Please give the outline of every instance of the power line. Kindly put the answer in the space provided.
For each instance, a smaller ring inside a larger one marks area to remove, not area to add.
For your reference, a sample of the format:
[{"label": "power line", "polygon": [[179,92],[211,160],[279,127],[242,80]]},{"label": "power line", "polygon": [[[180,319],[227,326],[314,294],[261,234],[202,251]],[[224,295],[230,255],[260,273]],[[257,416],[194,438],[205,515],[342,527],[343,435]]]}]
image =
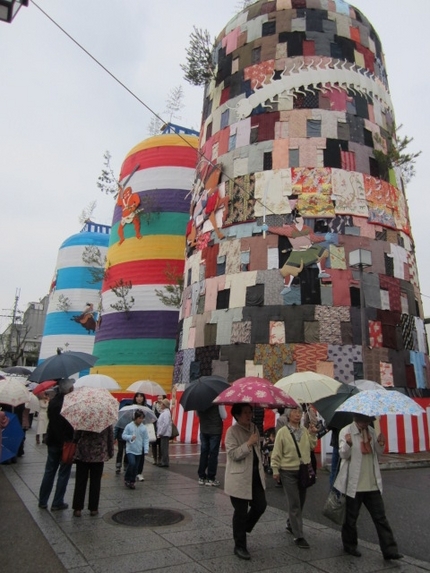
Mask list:
[{"label": "power line", "polygon": [[[116,82],[160,121],[164,124],[167,123],[151,108],[129,88],[105,66],[82,45],[33,0],[32,0],[32,4],[53,24],[90,58]],[[199,157],[198,165],[203,158],[208,163],[213,167],[220,170],[222,173],[222,167],[206,157],[197,148],[197,153]],[[225,177],[234,184],[249,198],[251,198],[250,194],[232,178],[224,172]],[[277,214],[267,207],[266,207],[260,199],[253,197],[255,201],[263,206],[268,211],[272,214]],[[195,149],[186,138],[183,137],[181,133],[176,134],[185,142],[185,144]]]}]

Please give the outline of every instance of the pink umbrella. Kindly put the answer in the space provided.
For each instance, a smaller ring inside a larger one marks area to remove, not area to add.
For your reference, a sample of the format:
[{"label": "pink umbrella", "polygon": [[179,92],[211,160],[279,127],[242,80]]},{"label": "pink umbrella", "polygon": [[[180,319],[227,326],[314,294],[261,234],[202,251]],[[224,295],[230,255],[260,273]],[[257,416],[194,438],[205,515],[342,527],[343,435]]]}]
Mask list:
[{"label": "pink umbrella", "polygon": [[246,377],[240,378],[233,382],[233,384],[252,383],[257,382],[261,382],[269,385],[272,386],[272,383],[268,380],[260,377],[252,376],[248,376]]},{"label": "pink umbrella", "polygon": [[246,403],[256,406],[269,408],[288,407],[298,407],[298,404],[287,394],[273,385],[269,381],[256,377],[250,377],[246,378],[242,378],[233,383],[230,388],[225,389],[214,401],[214,404],[223,404]]}]

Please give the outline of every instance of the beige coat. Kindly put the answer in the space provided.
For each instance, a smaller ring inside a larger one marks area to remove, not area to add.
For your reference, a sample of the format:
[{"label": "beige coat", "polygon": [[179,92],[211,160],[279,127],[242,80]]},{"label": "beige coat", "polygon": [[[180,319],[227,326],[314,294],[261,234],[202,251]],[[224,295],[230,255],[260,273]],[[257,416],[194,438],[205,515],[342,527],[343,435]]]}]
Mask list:
[{"label": "beige coat", "polygon": [[[271,466],[275,475],[279,474],[280,469],[291,471],[298,470],[300,465],[300,459],[297,452],[291,432],[287,426],[283,426],[279,430],[276,435],[274,447],[271,456]],[[311,458],[310,453],[316,446],[317,439],[316,435],[310,433],[307,429],[303,427],[301,438],[298,445],[301,455],[301,460],[305,463],[310,463]]]},{"label": "beige coat", "polygon": [[247,445],[247,441],[254,431],[259,435],[257,427],[251,423],[251,429],[247,430],[238,424],[233,425],[227,430],[225,442],[227,457],[225,476],[225,485],[224,489],[226,494],[237,498],[251,500],[252,496],[253,450],[254,448],[259,460],[259,471],[262,485],[265,490],[265,476],[262,461],[261,453],[259,445],[260,441],[250,450]]},{"label": "beige coat", "polygon": [[[341,430],[339,437],[339,454],[342,461],[338,475],[335,481],[334,486],[337,490],[353,498],[355,497],[360,474],[363,454],[361,452],[361,439],[359,430],[354,422]],[[378,489],[382,494],[382,482],[378,456],[383,453],[384,447],[380,446],[376,438],[374,429],[370,427],[368,429],[370,435],[372,450],[374,471]],[[345,436],[347,433],[351,434],[352,447],[346,443]]]}]

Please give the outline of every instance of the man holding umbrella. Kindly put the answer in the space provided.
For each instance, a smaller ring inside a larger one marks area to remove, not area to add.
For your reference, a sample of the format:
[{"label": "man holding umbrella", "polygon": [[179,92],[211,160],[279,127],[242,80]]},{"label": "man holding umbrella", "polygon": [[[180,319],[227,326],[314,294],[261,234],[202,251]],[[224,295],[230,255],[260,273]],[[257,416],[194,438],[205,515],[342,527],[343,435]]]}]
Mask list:
[{"label": "man holding umbrella", "polygon": [[198,470],[199,479],[198,481],[199,485],[218,487],[220,483],[216,478],[218,462],[218,458],[223,428],[223,420],[227,418],[227,414],[224,406],[212,405],[203,411],[197,410],[197,414],[200,422],[200,440],[201,444],[200,459]]},{"label": "man holding umbrella", "polygon": [[48,424],[46,438],[46,442],[48,453],[44,474],[40,488],[39,497],[39,508],[47,510],[49,497],[53,488],[55,477],[58,469],[58,475],[55,493],[51,508],[52,511],[68,509],[68,504],[64,502],[64,498],[71,471],[72,465],[62,463],[62,452],[64,442],[73,440],[74,431],[72,426],[60,413],[62,408],[65,395],[73,391],[74,379],[63,379],[58,382],[59,389],[57,395],[49,402],[48,409]]}]

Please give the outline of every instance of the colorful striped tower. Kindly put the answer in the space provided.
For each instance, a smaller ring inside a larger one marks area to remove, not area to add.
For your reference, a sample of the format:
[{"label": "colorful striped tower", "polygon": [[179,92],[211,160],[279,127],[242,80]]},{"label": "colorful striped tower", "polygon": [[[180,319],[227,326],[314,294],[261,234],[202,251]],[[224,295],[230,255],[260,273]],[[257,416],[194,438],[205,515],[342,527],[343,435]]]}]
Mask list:
[{"label": "colorful striped tower", "polygon": [[[91,354],[93,350],[95,334],[95,323],[97,319],[102,281],[100,277],[94,275],[93,270],[100,274],[102,267],[98,266],[96,260],[92,262],[85,262],[85,253],[89,250],[97,253],[96,257],[102,264],[107,253],[109,238],[110,227],[88,222],[80,233],[74,235],[63,242],[59,250],[53,283],[51,287],[50,297],[41,346],[39,363],[50,356],[55,355],[57,347],[61,347],[64,351],[69,350],[86,352]],[[91,304],[94,309],[91,313]]]},{"label": "colorful striped tower", "polygon": [[157,295],[156,290],[166,294],[164,286],[175,283],[175,277],[182,281],[184,265],[185,248],[184,233],[189,218],[190,192],[196,165],[198,138],[187,130],[180,129],[181,133],[168,133],[146,139],[129,152],[122,165],[120,180],[123,187],[114,213],[108,255],[108,268],[102,290],[102,304],[103,308],[101,324],[96,336],[94,352],[100,358],[95,369],[99,372],[110,375],[120,383],[123,389],[139,379],[150,379],[157,382],[165,388],[167,394],[171,389],[179,311],[177,307],[165,305]]},{"label": "colorful striped tower", "polygon": [[[189,255],[186,261],[184,303],[181,311],[182,329],[174,377],[179,384],[201,375],[219,374],[231,381],[246,375],[259,375],[274,382],[291,373],[312,370],[346,382],[365,377],[389,387],[394,386],[418,393],[429,385],[429,362],[414,249],[401,171],[391,164],[389,155],[395,124],[381,44],[372,25],[360,11],[341,0],[259,0],[249,5],[229,22],[217,39],[213,57],[217,65],[215,79],[206,86],[200,150],[206,161],[200,161],[191,207],[194,222],[187,235]],[[371,254],[370,265],[357,271],[349,254],[362,248]]]}]

